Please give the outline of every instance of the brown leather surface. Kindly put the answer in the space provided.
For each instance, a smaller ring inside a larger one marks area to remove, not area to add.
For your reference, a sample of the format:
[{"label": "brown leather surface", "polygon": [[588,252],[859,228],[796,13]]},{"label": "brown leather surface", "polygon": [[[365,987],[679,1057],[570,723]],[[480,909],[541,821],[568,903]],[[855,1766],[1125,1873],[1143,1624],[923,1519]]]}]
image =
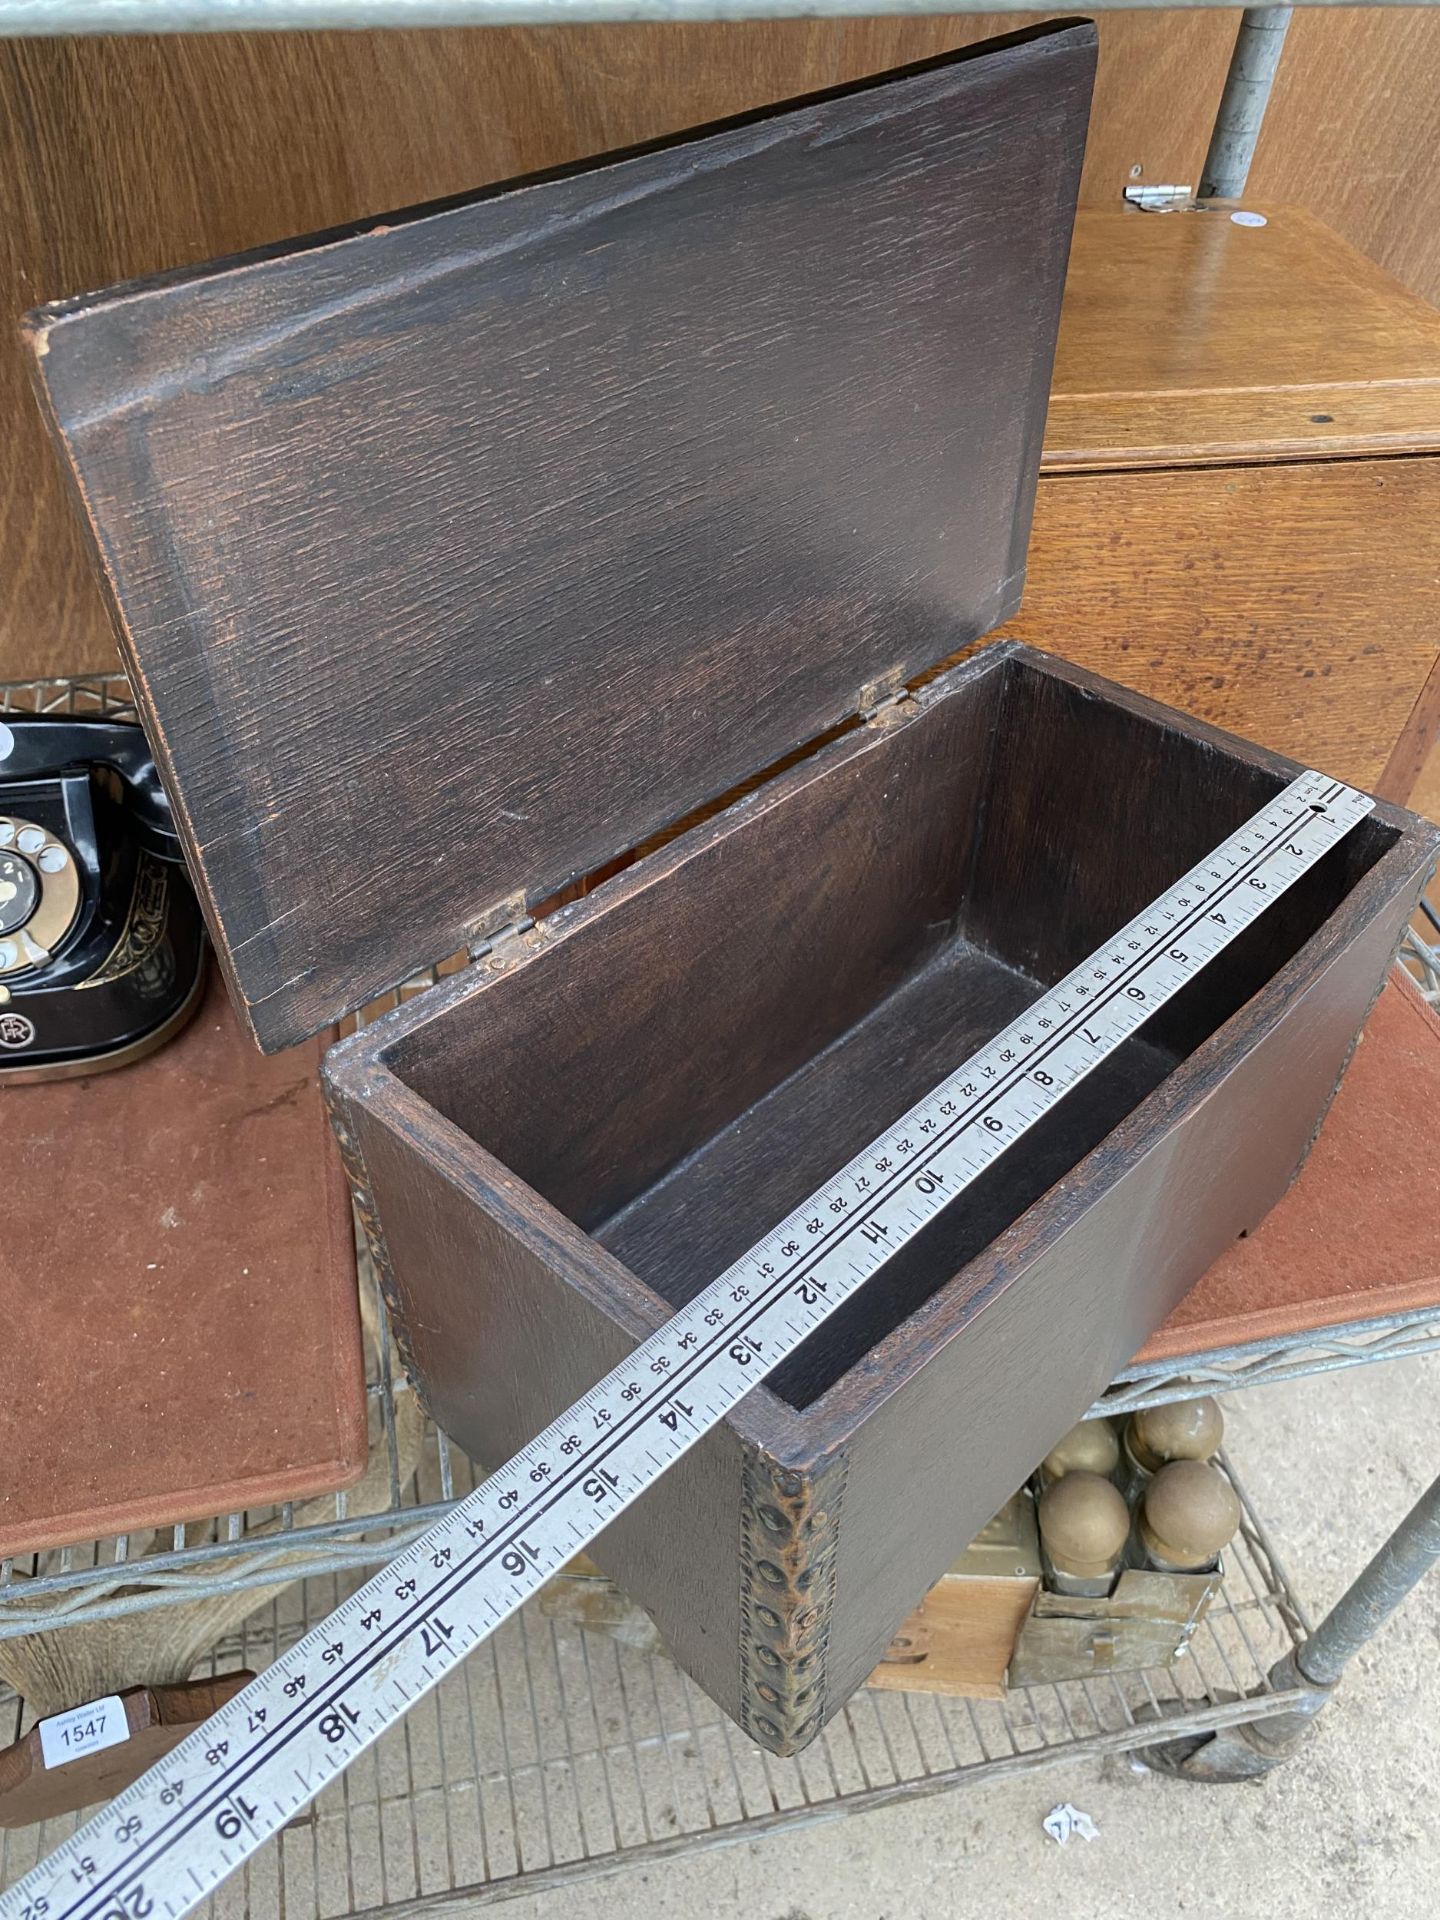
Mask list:
[{"label": "brown leather surface", "polygon": [[145,1062],[93,1078],[5,1089],[0,1100],[6,1166],[0,1263],[0,1555],[296,1498],[354,1483],[366,1463],[366,1416],[353,1239],[346,1189],[316,1083],[317,1044],[265,1060],[241,1030],[213,968],[204,1003],[185,1033]]},{"label": "brown leather surface", "polygon": [[1236,1244],[1204,1276],[1136,1358],[1168,1358],[1440,1304],[1440,1127],[1440,1022],[1404,972],[1396,968],[1376,1005],[1300,1178],[1254,1233]]}]

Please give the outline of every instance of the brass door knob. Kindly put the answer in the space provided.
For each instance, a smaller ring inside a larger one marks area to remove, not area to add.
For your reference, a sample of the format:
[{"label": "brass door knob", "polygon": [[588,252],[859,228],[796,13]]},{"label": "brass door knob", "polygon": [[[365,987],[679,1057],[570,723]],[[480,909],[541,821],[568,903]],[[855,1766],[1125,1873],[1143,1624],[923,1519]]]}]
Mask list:
[{"label": "brass door knob", "polygon": [[1126,1431],[1127,1445],[1134,1462],[1152,1474],[1170,1460],[1210,1460],[1223,1440],[1223,1416],[1217,1402],[1210,1396],[1144,1409],[1131,1416]]},{"label": "brass door knob", "polygon": [[1081,1421],[1067,1433],[1046,1456],[1040,1469],[1045,1483],[1057,1480],[1072,1472],[1087,1472],[1107,1479],[1115,1470],[1119,1461],[1119,1444],[1114,1428],[1107,1419]]},{"label": "brass door knob", "polygon": [[1129,1533],[1130,1515],[1122,1496],[1110,1481],[1094,1473],[1075,1470],[1052,1482],[1042,1494],[1038,1506],[1038,1519],[1042,1542],[1055,1570],[1087,1579],[1102,1578],[1115,1569]]},{"label": "brass door knob", "polygon": [[1210,1566],[1235,1534],[1241,1520],[1240,1502],[1230,1482],[1215,1466],[1196,1460],[1176,1460],[1160,1468],[1146,1490],[1139,1531],[1149,1559],[1155,1566],[1172,1571],[1193,1570]]}]

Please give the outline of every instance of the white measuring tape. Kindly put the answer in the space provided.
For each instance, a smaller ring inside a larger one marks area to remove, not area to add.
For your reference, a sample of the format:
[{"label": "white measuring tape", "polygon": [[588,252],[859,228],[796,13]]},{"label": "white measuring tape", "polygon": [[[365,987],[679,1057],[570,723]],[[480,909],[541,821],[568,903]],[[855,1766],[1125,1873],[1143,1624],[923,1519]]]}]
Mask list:
[{"label": "white measuring tape", "polygon": [[1374,802],[1345,785],[1308,771],[941,1084],[476,1491],[0,1899],[0,1920],[140,1920],[186,1914],[313,1798],[651,1484],[910,1239],[1368,813]]}]

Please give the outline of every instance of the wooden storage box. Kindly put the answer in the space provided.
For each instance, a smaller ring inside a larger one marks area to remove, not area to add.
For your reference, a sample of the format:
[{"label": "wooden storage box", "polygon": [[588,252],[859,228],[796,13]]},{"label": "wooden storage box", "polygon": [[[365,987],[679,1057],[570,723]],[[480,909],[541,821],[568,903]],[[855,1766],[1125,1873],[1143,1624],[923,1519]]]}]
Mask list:
[{"label": "wooden storage box", "polygon": [[[326,1072],[343,1147],[412,1376],[439,1423],[484,1462],[499,1464],[872,1135],[1288,781],[1290,765],[1029,650],[1004,645],[937,673],[1017,606],[1094,54],[1093,28],[1049,28],[618,161],[254,258],[49,309],[32,322],[44,393],[71,462],[225,968],[263,1046],[288,1045],[457,947],[474,963],[333,1051]],[[768,1748],[801,1746],[874,1667],[903,1616],[1227,1242],[1281,1194],[1317,1125],[1436,846],[1435,834],[1383,806],[1127,1047],[601,1538],[595,1560],[651,1612],[682,1664]],[[583,899],[564,884],[650,844]]]},{"label": "wooden storage box", "polygon": [[[1287,783],[1293,766],[1008,642],[983,651],[488,956],[329,1054],[326,1068],[348,1160],[382,1240],[408,1364],[442,1427],[497,1465],[944,1076]],[[595,1545],[595,1559],[648,1609],[681,1662],[767,1746],[799,1745],[872,1669],[902,1616],[1231,1241],[1257,1225],[1296,1172],[1383,976],[1438,836],[1383,806],[907,1249]]]}]

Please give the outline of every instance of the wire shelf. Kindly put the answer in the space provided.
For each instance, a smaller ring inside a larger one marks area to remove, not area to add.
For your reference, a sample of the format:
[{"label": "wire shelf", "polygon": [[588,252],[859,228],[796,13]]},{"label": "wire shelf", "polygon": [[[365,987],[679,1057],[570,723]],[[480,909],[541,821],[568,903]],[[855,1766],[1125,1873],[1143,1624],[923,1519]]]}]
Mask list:
[{"label": "wire shelf", "polygon": [[[206,1904],[217,1920],[323,1920],[359,1912],[404,1913],[462,1896],[472,1905],[532,1892],[666,1856],[1094,1755],[1121,1751],[1280,1712],[1300,1697],[1271,1683],[1271,1668],[1309,1629],[1309,1622],[1239,1481],[1244,1518],[1219,1598],[1174,1667],[1023,1689],[996,1703],[862,1689],[804,1754],[780,1761],[756,1748],[663,1653],[646,1654],[527,1605]],[[347,1571],[309,1579],[274,1599],[218,1648],[201,1670],[208,1675],[266,1666],[359,1584]],[[74,1830],[77,1815],[0,1836],[0,1887],[12,1883]],[[0,1741],[21,1735],[28,1721],[14,1694],[0,1698]],[[432,1442],[418,1476],[426,1502],[439,1498],[442,1456]]]}]

